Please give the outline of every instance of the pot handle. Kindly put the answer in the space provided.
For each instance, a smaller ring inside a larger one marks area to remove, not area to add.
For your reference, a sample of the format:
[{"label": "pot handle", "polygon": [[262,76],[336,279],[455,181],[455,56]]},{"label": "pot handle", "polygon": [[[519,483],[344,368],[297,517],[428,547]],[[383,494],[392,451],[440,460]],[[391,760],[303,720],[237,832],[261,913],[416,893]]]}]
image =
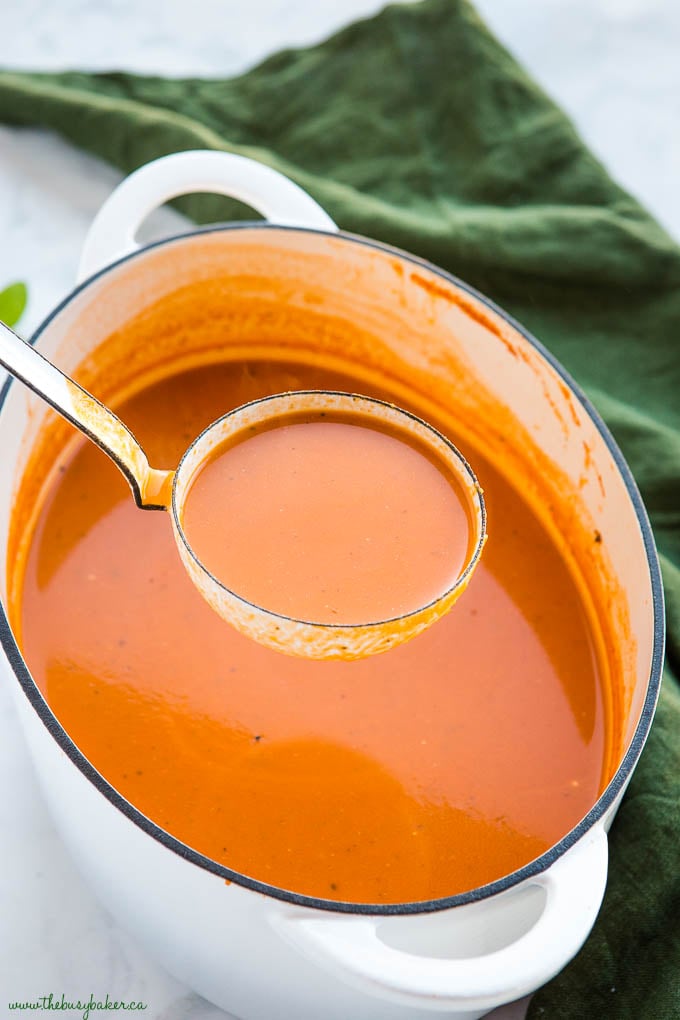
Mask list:
[{"label": "pot handle", "polygon": [[[607,838],[602,825],[582,838],[545,872],[531,879],[529,885],[542,887],[545,894],[543,911],[529,931],[524,931],[500,949],[477,955],[446,959],[418,955],[388,945],[380,938],[379,927],[390,919],[382,916],[353,917],[296,915],[271,919],[281,936],[308,958],[343,982],[386,1002],[435,1012],[489,1010],[534,991],[560,971],[581,948],[595,921],[604,893],[607,874]],[[486,923],[497,931],[504,922],[496,908],[505,895],[521,896],[526,888],[448,911],[454,924],[456,911],[487,912]],[[477,929],[480,917],[467,915]],[[462,919],[460,931],[464,934],[466,922]]]},{"label": "pot handle", "polygon": [[281,173],[259,162],[236,154],[209,150],[195,150],[176,153],[161,157],[139,168],[122,181],[106,201],[93,221],[85,241],[77,276],[79,283],[110,263],[140,248],[134,236],[147,215],[165,202],[184,194],[199,192],[217,193],[238,199],[251,206],[274,224],[312,228],[332,232],[338,230],[333,221],[305,191]]}]

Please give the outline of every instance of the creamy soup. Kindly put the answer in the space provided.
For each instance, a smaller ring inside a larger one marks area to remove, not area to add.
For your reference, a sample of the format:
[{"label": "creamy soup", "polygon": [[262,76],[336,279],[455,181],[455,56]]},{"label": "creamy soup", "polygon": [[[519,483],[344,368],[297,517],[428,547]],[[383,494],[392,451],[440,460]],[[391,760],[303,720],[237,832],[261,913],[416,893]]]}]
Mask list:
[{"label": "creamy soup", "polygon": [[[125,481],[102,453],[84,441],[69,446],[54,469],[25,558],[16,565],[10,610],[28,665],[60,722],[100,773],[136,807],[178,839],[237,872],[288,890],[332,900],[373,903],[426,900],[456,894],[496,879],[531,861],[562,837],[591,807],[605,782],[608,726],[603,705],[604,675],[595,634],[575,580],[544,527],[522,497],[521,479],[514,488],[481,453],[459,440],[450,422],[437,422],[473,464],[486,495],[490,538],[468,589],[450,613],[419,637],[383,655],[351,663],[298,660],[261,647],[220,620],[197,593],[178,559],[168,514],[136,510]],[[391,399],[348,376],[292,363],[261,362],[255,359],[191,369],[152,384],[116,409],[141,440],[154,467],[172,468],[201,429],[234,406],[266,394],[301,388],[356,390]],[[253,538],[242,563],[258,566],[261,545]],[[16,520],[29,520],[32,507],[18,505]]]},{"label": "creamy soup", "polygon": [[388,620],[429,605],[457,582],[475,539],[466,498],[457,480],[432,456],[397,431],[377,428],[357,415],[341,416],[323,412],[250,430],[219,447],[194,477],[182,507],[182,528],[196,556],[220,582],[246,600],[275,613],[307,621],[348,625]]}]

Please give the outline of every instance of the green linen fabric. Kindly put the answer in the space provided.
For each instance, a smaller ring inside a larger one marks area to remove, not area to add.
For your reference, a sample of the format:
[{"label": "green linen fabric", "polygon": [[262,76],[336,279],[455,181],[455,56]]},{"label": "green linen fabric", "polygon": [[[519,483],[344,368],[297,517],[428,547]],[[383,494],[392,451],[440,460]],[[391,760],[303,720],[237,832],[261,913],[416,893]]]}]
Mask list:
[{"label": "green linen fabric", "polygon": [[[579,138],[570,122],[490,34],[466,0],[426,0],[418,4],[388,7],[376,17],[352,25],[316,47],[283,51],[241,76],[223,80],[170,80],[119,73],[0,73],[0,121],[15,125],[44,125],[127,172],[158,155],[190,148],[210,148],[248,154],[286,173],[308,190],[343,228],[400,246],[457,274],[505,307],[541,339],[585,387],[612,429],[637,478],[655,530],[665,581],[669,635],[663,691],[652,733],[611,832],[610,882],[596,927],[578,957],[531,1001],[531,1019],[665,1020],[680,1016],[680,353],[680,249],[635,200],[615,184]],[[242,215],[236,203],[212,196],[189,196],[179,204],[199,223]]]}]

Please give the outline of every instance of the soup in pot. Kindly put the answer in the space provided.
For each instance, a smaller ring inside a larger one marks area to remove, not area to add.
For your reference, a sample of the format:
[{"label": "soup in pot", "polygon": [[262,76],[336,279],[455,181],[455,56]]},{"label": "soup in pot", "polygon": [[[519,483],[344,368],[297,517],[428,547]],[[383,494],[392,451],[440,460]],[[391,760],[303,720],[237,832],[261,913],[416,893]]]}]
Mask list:
[{"label": "soup in pot", "polygon": [[[230,869],[274,886],[329,900],[378,904],[429,900],[469,890],[510,873],[545,852],[585,815],[605,783],[610,727],[603,695],[606,679],[595,626],[582,600],[580,584],[531,507],[493,464],[457,436],[454,421],[435,422],[467,456],[485,492],[490,538],[467,591],[452,610],[426,633],[382,655],[354,662],[300,660],[270,651],[236,632],[213,613],[186,575],[174,545],[169,515],[139,512],[120,473],[98,449],[78,439],[64,449],[49,478],[31,537],[14,569],[10,614],[28,665],[57,718],[92,764],[133,805],[173,836]],[[188,445],[208,423],[247,400],[291,389],[336,388],[391,399],[389,388],[376,392],[354,377],[298,363],[261,361],[256,357],[180,371],[153,383],[115,408],[159,468],[173,468]],[[16,509],[17,528],[32,515],[28,500]],[[247,553],[255,566],[262,551],[254,536]]]}]

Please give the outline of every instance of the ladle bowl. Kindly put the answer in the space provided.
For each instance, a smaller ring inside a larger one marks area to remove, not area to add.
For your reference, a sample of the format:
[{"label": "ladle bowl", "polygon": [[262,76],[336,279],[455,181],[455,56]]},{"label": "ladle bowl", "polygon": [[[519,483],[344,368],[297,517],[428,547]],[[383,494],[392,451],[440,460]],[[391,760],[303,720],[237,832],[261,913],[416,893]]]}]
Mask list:
[{"label": "ladle bowl", "polygon": [[[450,609],[466,588],[481,554],[486,535],[486,517],[482,491],[472,470],[457,448],[429,424],[392,404],[355,394],[332,391],[293,391],[249,402],[214,422],[193,442],[183,456],[174,475],[171,502],[173,529],[182,561],[194,584],[214,610],[243,633],[274,650],[306,658],[351,660],[380,653],[412,638],[430,626]],[[472,537],[466,562],[452,584],[426,605],[392,618],[359,624],[338,624],[298,619],[263,608],[242,597],[214,576],[193,550],[183,526],[182,509],[194,478],[216,449],[252,429],[259,429],[298,414],[329,415],[336,413],[393,429],[428,452],[440,467],[459,484],[467,503]]]}]

